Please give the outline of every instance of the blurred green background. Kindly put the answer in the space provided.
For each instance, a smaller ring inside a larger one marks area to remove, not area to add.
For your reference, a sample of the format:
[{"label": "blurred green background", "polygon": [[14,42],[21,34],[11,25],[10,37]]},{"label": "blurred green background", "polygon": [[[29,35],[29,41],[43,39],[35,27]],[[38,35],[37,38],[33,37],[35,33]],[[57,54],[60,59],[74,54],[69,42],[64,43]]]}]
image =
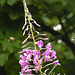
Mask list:
[{"label": "blurred green background", "polygon": [[[51,42],[53,47],[51,48],[53,49],[57,52],[57,56],[60,61],[61,65],[62,66],[58,66],[55,70],[56,75],[58,73],[62,73],[59,75],[65,75],[63,74],[70,75],[75,75],[75,43],[75,0],[26,0],[27,2],[28,7],[33,17],[41,26],[41,28],[37,28],[35,25],[35,29],[36,29],[42,33],[47,33],[47,37],[51,38],[47,41],[45,43]],[[21,43],[25,38],[26,36],[26,34],[24,38],[22,35],[22,27],[24,23],[24,16],[23,5],[22,0],[0,0],[0,75],[19,75],[20,69],[20,65],[18,64],[19,58],[20,60],[18,52],[22,50],[21,47],[22,47]],[[11,37],[15,38],[12,40],[10,40],[10,36]]]}]

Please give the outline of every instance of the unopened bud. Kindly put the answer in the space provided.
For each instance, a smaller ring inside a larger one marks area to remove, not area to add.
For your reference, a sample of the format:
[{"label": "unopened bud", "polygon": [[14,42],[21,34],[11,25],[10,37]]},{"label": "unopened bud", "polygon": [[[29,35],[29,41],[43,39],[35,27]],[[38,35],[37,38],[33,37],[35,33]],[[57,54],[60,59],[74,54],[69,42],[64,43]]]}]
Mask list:
[{"label": "unopened bud", "polygon": [[38,35],[46,36],[48,34],[40,34]]}]

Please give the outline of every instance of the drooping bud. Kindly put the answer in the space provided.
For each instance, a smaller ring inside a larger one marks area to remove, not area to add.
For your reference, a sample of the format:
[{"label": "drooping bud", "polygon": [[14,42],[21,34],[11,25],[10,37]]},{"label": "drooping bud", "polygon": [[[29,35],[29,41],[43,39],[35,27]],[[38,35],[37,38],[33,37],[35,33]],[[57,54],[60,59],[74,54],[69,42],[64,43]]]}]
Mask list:
[{"label": "drooping bud", "polygon": [[42,40],[48,40],[50,38],[42,38],[40,37],[35,40],[37,40],[41,39]]},{"label": "drooping bud", "polygon": [[25,45],[21,47],[23,48],[27,46],[27,45],[31,43],[32,44],[34,43],[30,42],[29,42]]},{"label": "drooping bud", "polygon": [[30,35],[21,43],[23,44],[27,42],[27,41],[30,37]]}]

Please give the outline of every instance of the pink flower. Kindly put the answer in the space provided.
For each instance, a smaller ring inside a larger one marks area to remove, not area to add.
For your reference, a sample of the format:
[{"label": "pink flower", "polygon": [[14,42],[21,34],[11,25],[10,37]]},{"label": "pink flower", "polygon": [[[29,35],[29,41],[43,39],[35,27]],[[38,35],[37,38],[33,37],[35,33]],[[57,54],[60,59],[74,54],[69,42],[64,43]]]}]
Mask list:
[{"label": "pink flower", "polygon": [[[20,75],[31,74],[32,73],[32,70],[36,71],[36,72],[39,71],[39,65],[40,65],[40,67],[42,69],[42,63],[43,63],[43,59],[46,61],[53,61],[53,63],[54,65],[60,65],[59,60],[54,61],[56,59],[56,52],[54,50],[51,50],[51,47],[52,47],[51,44],[49,43],[46,45],[46,49],[48,49],[42,54],[43,58],[40,58],[41,57],[41,53],[40,50],[35,51],[35,50],[27,50],[27,49],[22,52],[23,53],[23,55],[20,55],[20,57],[21,59],[19,60],[19,63],[21,65],[22,69],[21,69],[21,72]],[[41,49],[43,45],[43,42],[41,40],[37,42],[37,44],[38,46]],[[30,63],[29,62],[31,62],[33,60],[34,68],[33,68],[32,69],[30,68]],[[39,61],[39,64],[38,64]],[[26,73],[24,74],[24,73]],[[20,53],[21,53],[21,52]],[[23,52],[24,52],[24,53]]]},{"label": "pink flower", "polygon": [[25,69],[25,68],[24,66],[21,70],[21,73],[24,73]]},{"label": "pink flower", "polygon": [[50,58],[54,59],[52,60],[54,60],[58,57],[54,56]]},{"label": "pink flower", "polygon": [[[33,70],[37,72],[39,70],[39,66],[35,66],[35,68]],[[42,65],[40,65],[41,70],[42,69]]]},{"label": "pink flower", "polygon": [[37,61],[40,57],[40,51],[38,49],[36,53],[36,51],[33,51],[33,57],[35,61],[37,58]]},{"label": "pink flower", "polygon": [[33,63],[33,64],[38,65],[38,62],[34,60]]},{"label": "pink flower", "polygon": [[30,54],[26,57],[27,61],[31,61],[32,59],[31,60],[32,56],[31,54]]},{"label": "pink flower", "polygon": [[38,62],[39,61],[39,64],[42,64],[43,60],[44,59],[40,59],[40,61],[39,58],[37,62],[37,60],[35,60],[34,59],[33,64],[38,65]]},{"label": "pink flower", "polygon": [[43,41],[41,40],[37,42],[37,46],[41,49],[43,45]]},{"label": "pink flower", "polygon": [[24,71],[28,74],[31,74],[32,72],[32,70],[30,69],[28,69]]},{"label": "pink flower", "polygon": [[39,62],[41,65],[43,61],[42,57],[39,61]]},{"label": "pink flower", "polygon": [[26,59],[26,57],[22,55],[20,55],[21,59],[19,61],[20,66],[21,64],[22,70],[21,68],[21,73],[24,73],[27,68],[28,70],[29,63]]},{"label": "pink flower", "polygon": [[55,56],[56,54],[56,53],[53,49],[51,52],[51,57]]},{"label": "pink flower", "polygon": [[59,60],[57,60],[52,63],[55,65],[60,65]]},{"label": "pink flower", "polygon": [[45,55],[45,59],[46,61],[50,61],[50,56],[49,55]]},{"label": "pink flower", "polygon": [[42,69],[42,65],[40,65],[41,70]]},{"label": "pink flower", "polygon": [[51,47],[51,43],[48,43],[46,46],[47,49],[50,50],[52,46]]},{"label": "pink flower", "polygon": [[57,57],[56,56],[56,53],[53,49],[51,52],[51,57],[54,61]]},{"label": "pink flower", "polygon": [[30,65],[28,64],[30,63],[25,60],[20,59],[19,62],[19,64],[23,67],[25,67],[26,65]]},{"label": "pink flower", "polygon": [[22,55],[20,55],[20,57],[22,60],[26,60],[26,57]]},{"label": "pink flower", "polygon": [[25,66],[25,62],[21,59],[20,58],[19,63],[23,68]]},{"label": "pink flower", "polygon": [[32,52],[31,50],[26,50],[26,54],[28,55],[33,53]]},{"label": "pink flower", "polygon": [[51,51],[47,50],[42,54],[44,58],[46,61],[50,61],[50,52]]},{"label": "pink flower", "polygon": [[35,66],[35,71],[37,72],[39,70],[38,66]]},{"label": "pink flower", "polygon": [[49,52],[51,51],[47,50],[41,55],[46,56],[44,55],[49,55]]}]

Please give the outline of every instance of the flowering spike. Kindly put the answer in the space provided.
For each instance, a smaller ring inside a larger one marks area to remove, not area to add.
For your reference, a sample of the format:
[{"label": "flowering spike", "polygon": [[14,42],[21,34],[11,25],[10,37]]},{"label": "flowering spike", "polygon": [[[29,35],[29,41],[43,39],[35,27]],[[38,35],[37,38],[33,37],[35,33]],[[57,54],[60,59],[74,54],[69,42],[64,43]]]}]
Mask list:
[{"label": "flowering spike", "polygon": [[[34,44],[34,48],[32,45],[32,47],[28,47],[19,52],[19,53],[23,53],[20,55],[21,60],[20,58],[19,63],[20,64],[22,68],[20,74],[21,75],[29,75],[33,74],[33,72],[34,70],[37,74],[39,70],[40,74],[41,75],[47,75],[46,72],[50,69],[46,69],[43,73],[42,69],[48,66],[53,65],[54,65],[53,69],[48,73],[50,74],[58,64],[59,65],[60,65],[59,60],[56,60],[57,56],[56,57],[56,53],[53,49],[52,51],[52,47],[51,43],[48,43],[45,47],[44,49],[43,46],[44,44],[42,40],[47,40],[50,38],[46,38],[38,37],[37,39],[37,36],[46,36],[46,34],[41,34],[37,31],[35,29],[33,25],[33,22],[36,26],[41,27],[38,23],[37,25],[37,22],[33,19],[31,14],[28,9],[26,5],[25,0],[23,0],[24,7],[25,17],[25,23],[22,29],[24,30],[23,35],[24,36],[27,30],[28,32],[28,37],[21,43],[23,44],[27,42],[29,38],[32,42],[29,42],[23,46],[21,47],[23,48],[27,46],[27,45],[31,43],[32,44]],[[49,64],[46,64],[44,67],[43,64],[44,62],[49,62]],[[42,50],[43,52],[44,53],[41,52]],[[26,28],[24,27],[27,26]],[[35,33],[35,37],[34,35]]]}]

